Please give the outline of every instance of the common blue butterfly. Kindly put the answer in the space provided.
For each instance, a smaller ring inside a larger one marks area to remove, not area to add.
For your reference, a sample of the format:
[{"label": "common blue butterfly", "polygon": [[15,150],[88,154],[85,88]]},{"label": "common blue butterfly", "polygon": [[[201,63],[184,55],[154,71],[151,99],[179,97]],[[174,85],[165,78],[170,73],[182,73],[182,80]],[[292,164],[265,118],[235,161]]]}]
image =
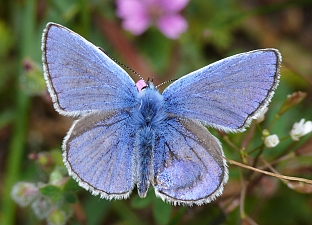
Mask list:
[{"label": "common blue butterfly", "polygon": [[160,94],[152,82],[148,81],[137,88],[135,83],[125,71],[98,48],[73,31],[54,23],[48,23],[43,35],[42,42],[44,76],[56,110],[62,115],[79,118],[73,124],[63,142],[63,158],[70,175],[84,188],[105,199],[120,199],[129,197],[135,185],[140,197],[145,197],[150,185],[154,187],[155,195],[168,202],[187,205],[209,203],[222,193],[224,185],[228,179],[228,170],[220,142],[206,129],[205,125],[227,132],[243,131],[250,123],[268,104],[278,84],[281,56],[277,49],[263,49],[235,55],[216,62],[184,76],[171,84]]}]

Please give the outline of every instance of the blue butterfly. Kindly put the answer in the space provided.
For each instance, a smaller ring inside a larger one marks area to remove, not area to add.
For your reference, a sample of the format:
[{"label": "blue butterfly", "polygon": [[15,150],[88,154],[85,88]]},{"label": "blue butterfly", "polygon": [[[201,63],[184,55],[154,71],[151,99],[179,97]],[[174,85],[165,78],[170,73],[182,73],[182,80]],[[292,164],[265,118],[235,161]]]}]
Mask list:
[{"label": "blue butterfly", "polygon": [[154,187],[156,196],[175,205],[179,204],[188,205],[209,203],[221,194],[228,179],[228,170],[220,142],[204,126],[209,126],[227,132],[243,131],[250,123],[268,104],[278,84],[281,56],[278,50],[272,49],[257,50],[228,57],[184,76],[171,84],[161,94],[151,81],[143,82],[143,88],[135,83],[125,71],[97,47],[69,29],[54,23],[48,23],[43,35],[42,42],[44,76],[56,110],[62,115],[79,118],[73,124],[63,142],[63,158],[70,175],[84,188],[92,193],[106,199],[127,199],[135,186],[140,197],[145,197],[150,185]]}]

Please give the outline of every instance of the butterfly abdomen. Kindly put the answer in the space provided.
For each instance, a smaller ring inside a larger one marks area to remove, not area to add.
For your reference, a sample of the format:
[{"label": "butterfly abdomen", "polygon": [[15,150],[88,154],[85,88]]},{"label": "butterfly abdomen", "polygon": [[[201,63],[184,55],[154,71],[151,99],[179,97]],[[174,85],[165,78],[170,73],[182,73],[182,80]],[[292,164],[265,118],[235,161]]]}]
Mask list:
[{"label": "butterfly abdomen", "polygon": [[151,128],[146,126],[138,131],[136,137],[136,165],[137,185],[138,193],[141,198],[145,197],[148,190],[150,184],[150,180],[152,169],[152,163],[151,165],[154,146],[155,133]]}]

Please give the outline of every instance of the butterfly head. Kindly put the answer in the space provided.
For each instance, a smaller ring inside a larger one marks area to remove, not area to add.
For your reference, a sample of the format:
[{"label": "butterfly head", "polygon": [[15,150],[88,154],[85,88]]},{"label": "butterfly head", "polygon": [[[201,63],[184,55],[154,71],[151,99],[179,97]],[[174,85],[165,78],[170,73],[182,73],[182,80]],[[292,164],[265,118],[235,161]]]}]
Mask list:
[{"label": "butterfly head", "polygon": [[136,84],[136,86],[139,92],[140,92],[145,89],[147,88],[152,89],[156,89],[155,84],[154,86],[153,80],[151,81],[149,81],[149,78],[146,83],[145,81],[141,79],[142,80],[139,80]]}]

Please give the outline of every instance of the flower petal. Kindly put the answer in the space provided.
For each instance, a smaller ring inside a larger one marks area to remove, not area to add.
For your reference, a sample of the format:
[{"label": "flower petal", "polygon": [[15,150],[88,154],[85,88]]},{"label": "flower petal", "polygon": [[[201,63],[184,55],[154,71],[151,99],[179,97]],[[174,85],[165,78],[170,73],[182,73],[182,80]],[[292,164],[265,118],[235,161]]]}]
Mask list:
[{"label": "flower petal", "polygon": [[147,12],[148,10],[142,2],[138,0],[117,0],[116,2],[116,6],[117,16],[121,18],[137,17],[135,16],[140,15],[146,14],[147,16]]},{"label": "flower petal", "polygon": [[164,11],[169,12],[178,12],[182,10],[188,4],[189,0],[159,0],[159,6],[163,8]]},{"label": "flower petal", "polygon": [[304,125],[303,131],[302,135],[305,135],[311,132],[312,130],[312,122],[310,121],[306,121]]},{"label": "flower petal", "polygon": [[150,25],[150,18],[148,14],[148,8],[146,8],[146,3],[145,5],[143,1],[135,0],[117,0],[116,3],[117,11],[117,15],[121,18],[123,19],[122,24],[123,28],[133,33],[133,34],[138,35],[144,32]]},{"label": "flower petal", "polygon": [[140,35],[141,34],[150,26],[150,22],[149,18],[143,16],[141,17],[136,16],[138,17],[127,18],[129,19],[124,19],[122,23],[123,28],[131,32],[136,35]]},{"label": "flower petal", "polygon": [[300,137],[301,137],[311,132],[312,130],[312,121],[306,121],[305,123],[305,119],[301,119],[300,122],[295,122],[292,129],[291,128],[290,134],[291,138],[295,141],[298,141]]},{"label": "flower petal", "polygon": [[181,15],[166,15],[162,17],[157,21],[157,26],[160,31],[166,36],[171,39],[177,39],[181,34],[182,33],[186,31],[187,27],[188,27],[187,22]]}]

